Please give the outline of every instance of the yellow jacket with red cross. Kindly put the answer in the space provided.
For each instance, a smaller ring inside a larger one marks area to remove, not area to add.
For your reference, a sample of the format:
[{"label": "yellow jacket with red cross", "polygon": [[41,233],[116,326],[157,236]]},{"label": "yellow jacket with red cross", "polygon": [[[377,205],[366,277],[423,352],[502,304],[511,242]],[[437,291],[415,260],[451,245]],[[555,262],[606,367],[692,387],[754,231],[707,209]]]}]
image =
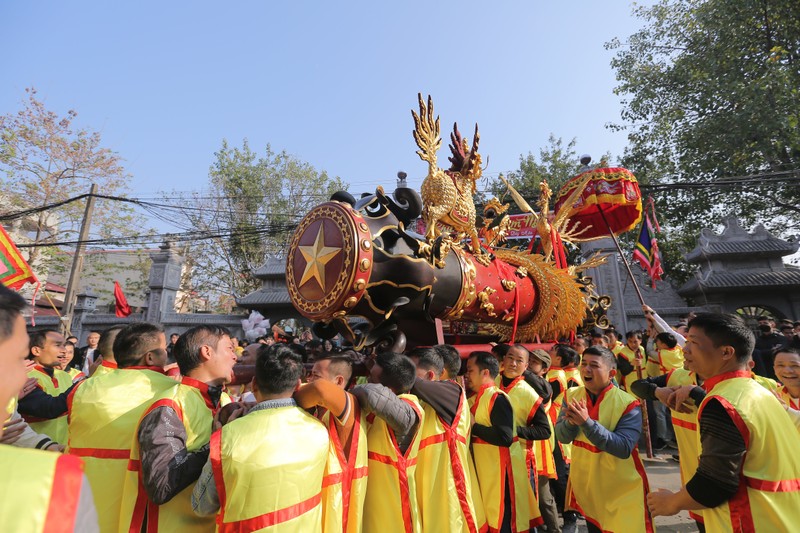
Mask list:
[{"label": "yellow jacket with red cross", "polygon": [[[119,527],[120,532],[148,533],[180,531],[190,533],[200,533],[214,531],[215,522],[213,517],[200,517],[194,513],[191,505],[192,485],[184,489],[169,501],[160,506],[149,500],[144,486],[141,465],[140,445],[138,437],[138,424],[147,415],[159,407],[171,407],[182,421],[186,434],[186,448],[189,453],[196,451],[209,443],[212,430],[214,415],[224,403],[215,406],[208,392],[208,385],[192,378],[183,375],[181,383],[166,390],[160,398],[154,398],[137,423],[137,429],[133,437],[122,494]],[[174,383],[174,378],[167,376]]]},{"label": "yellow jacket with red cross", "polygon": [[[502,385],[503,376],[499,374],[495,381],[502,391],[509,397],[514,413],[515,427],[527,427],[531,422],[536,412],[541,406],[542,400],[532,387],[525,382],[522,375],[515,378],[506,386]],[[529,509],[530,519],[536,526],[543,522],[539,509],[537,497],[538,489],[538,479],[535,453],[533,449],[534,441],[516,437],[516,432],[514,439],[518,439],[524,451],[525,462],[526,486],[531,487],[530,480],[534,479],[533,492],[534,503]],[[518,481],[518,476],[515,470],[515,481]],[[520,485],[520,490],[524,489]]]},{"label": "yellow jacket with red cross", "polygon": [[367,434],[369,454],[369,471],[367,491],[364,508],[369,511],[364,514],[363,530],[367,533],[418,533],[422,532],[415,477],[421,433],[421,429],[424,424],[424,414],[417,397],[411,394],[402,394],[397,397],[408,403],[416,412],[420,422],[414,438],[404,454],[400,450],[393,430],[380,418],[371,413],[367,418],[369,427]]},{"label": "yellow jacket with red cross", "polygon": [[[37,386],[49,395],[55,397],[68,390],[73,384],[72,378],[68,373],[58,369],[54,369],[52,378],[41,365],[37,365],[28,372],[28,378],[34,378],[37,382]],[[31,428],[38,433],[44,434],[60,444],[65,445],[67,442],[67,413],[56,418],[50,419],[44,419],[27,415],[22,415],[25,420]]]},{"label": "yellow jacket with red cross", "polygon": [[[594,446],[580,430],[572,443],[572,461],[567,490],[567,505],[583,514],[587,521],[605,531],[620,533],[632,531],[653,533],[653,526],[646,505],[646,496],[649,489],[644,467],[635,446],[629,458],[621,459]],[[621,418],[640,404],[634,397],[611,384],[598,395],[594,403],[584,387],[569,389],[566,397],[570,403],[580,400],[586,401],[590,417],[608,430],[613,431]]]},{"label": "yellow jacket with red cross", "polygon": [[368,465],[367,425],[366,418],[357,401],[350,395],[351,406],[349,415],[354,417],[349,455],[345,453],[345,446],[340,440],[336,417],[327,410],[321,419],[328,431],[331,446],[323,483],[323,530],[327,533],[361,533],[367,485]]},{"label": "yellow jacket with red cross", "polygon": [[415,474],[417,497],[421,512],[421,523],[422,531],[444,531],[477,533],[484,524],[479,523],[473,502],[475,488],[469,470],[470,455],[469,450],[469,441],[471,432],[470,415],[466,397],[462,388],[459,403],[452,425],[446,425],[432,407],[425,402],[421,402],[424,414],[424,422],[421,429],[421,437]]},{"label": "yellow jacket with red cross", "polygon": [[[511,522],[512,531],[526,531],[543,523],[528,475],[526,450],[515,435],[510,448],[490,444],[473,435],[472,440],[472,450],[475,469],[489,533],[499,531],[504,519],[504,498],[511,498]],[[508,396],[495,385],[486,384],[475,394],[469,398],[470,409],[476,424],[491,426],[491,413],[498,395]],[[508,482],[510,494],[505,494],[506,482]],[[516,422],[512,430],[516,433]]]},{"label": "yellow jacket with red cross", "polygon": [[705,381],[703,386],[709,392],[699,407],[699,419],[708,402],[714,400],[720,402],[739,430],[745,442],[746,450],[737,493],[727,503],[702,511],[707,531],[732,531],[736,532],[767,531],[786,531],[790,524],[800,524],[800,457],[797,453],[797,432],[789,416],[772,393],[751,379],[749,371],[737,371],[719,375]]},{"label": "yellow jacket with red cross", "polygon": [[[671,410],[671,415],[673,427],[679,452],[681,481],[684,486],[694,475],[699,465],[698,427],[697,406],[694,406],[689,414]],[[669,372],[667,382],[667,387],[686,386],[697,386],[696,373],[680,368]],[[696,520],[703,522],[702,510],[689,511],[690,516]]]},{"label": "yellow jacket with red cross", "polygon": [[222,532],[318,532],[322,530],[322,484],[329,453],[329,433],[321,422],[295,405],[250,411],[247,415],[230,422],[212,434],[210,444],[210,459],[221,508],[217,518],[217,531]]},{"label": "yellow jacket with red cross", "polygon": [[69,411],[69,440],[66,453],[83,458],[87,477],[91,486],[99,521],[101,532],[114,532],[118,530],[123,487],[132,443],[140,417],[153,400],[178,384],[156,367],[129,367],[98,377],[85,380],[75,386],[68,399]]}]

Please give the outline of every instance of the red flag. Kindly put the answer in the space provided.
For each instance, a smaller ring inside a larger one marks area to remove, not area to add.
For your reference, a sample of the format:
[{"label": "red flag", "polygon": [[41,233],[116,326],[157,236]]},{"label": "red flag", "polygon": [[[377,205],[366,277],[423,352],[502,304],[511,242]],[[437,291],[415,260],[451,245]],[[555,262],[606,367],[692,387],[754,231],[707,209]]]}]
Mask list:
[{"label": "red flag", "polygon": [[1,225],[0,228],[0,282],[11,289],[18,290],[27,282],[36,283],[39,282],[28,264],[24,259],[9,235]]},{"label": "red flag", "polygon": [[128,304],[124,294],[121,287],[117,281],[114,281],[115,310],[116,316],[121,318],[126,317],[130,315],[132,311]]},{"label": "red flag", "polygon": [[639,238],[633,253],[633,260],[638,261],[651,278],[652,288],[656,288],[655,280],[661,280],[661,276],[664,272],[661,263],[657,242],[653,233],[649,217],[645,216],[643,219]]}]

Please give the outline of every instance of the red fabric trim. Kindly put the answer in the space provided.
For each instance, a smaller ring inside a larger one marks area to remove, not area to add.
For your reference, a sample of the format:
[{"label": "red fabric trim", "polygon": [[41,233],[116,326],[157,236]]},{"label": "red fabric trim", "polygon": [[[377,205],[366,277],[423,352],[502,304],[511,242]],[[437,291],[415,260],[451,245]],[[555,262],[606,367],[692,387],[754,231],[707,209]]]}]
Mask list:
[{"label": "red fabric trim", "polygon": [[640,406],[640,400],[636,400],[627,405],[621,416],[623,416],[628,413],[635,409],[635,408]]},{"label": "red fabric trim", "polygon": [[720,374],[704,381],[702,387],[708,392],[712,390],[714,386],[723,381],[728,379],[739,378],[751,378],[751,371],[739,370]]},{"label": "red fabric trim", "polygon": [[209,446],[209,459],[211,462],[213,475],[220,502],[220,511],[217,516],[217,523],[219,527],[222,524],[224,519],[227,498],[224,481],[221,457],[221,438],[222,428],[211,434]]},{"label": "red fabric trim", "polygon": [[696,521],[704,524],[704,520],[702,516],[692,511],[688,511],[689,516]]},{"label": "red fabric trim", "polygon": [[160,374],[167,375],[162,367],[152,366],[131,366],[129,367],[118,368],[124,370],[148,370],[156,372]]},{"label": "red fabric trim", "polygon": [[104,358],[100,366],[101,366],[112,369],[118,369],[118,365],[116,362],[108,361]]},{"label": "red fabric trim", "polygon": [[57,458],[53,479],[50,500],[44,525],[44,531],[51,533],[67,533],[73,531],[78,507],[83,476],[83,462],[79,458],[68,455],[62,455]]},{"label": "red fabric trim", "polygon": [[126,449],[114,449],[92,448],[70,448],[68,454],[80,457],[90,457],[106,459],[123,459],[128,460],[130,456],[130,450]]},{"label": "red fabric trim", "polygon": [[219,533],[243,533],[260,530],[261,529],[274,526],[298,517],[312,510],[321,503],[321,494],[318,494],[304,501],[297,504],[251,518],[239,521],[227,523],[223,522],[219,524],[218,529]]},{"label": "red fabric trim", "polygon": [[156,409],[162,407],[168,407],[173,409],[177,414],[183,422],[183,413],[181,405],[173,400],[166,398],[157,401],[150,405],[147,409],[142,416],[142,419]]},{"label": "red fabric trim", "polygon": [[[144,521],[145,514],[147,507],[148,498],[144,488],[143,483],[139,480],[136,500],[130,525],[129,524],[128,533],[140,533],[142,529],[142,525]],[[131,470],[130,463],[128,469]]]},{"label": "red fabric trim", "polygon": [[59,385],[58,381],[55,377],[55,373],[53,370],[53,375],[48,374],[44,367],[38,364],[37,364],[32,368],[35,370],[43,374],[49,379],[50,379],[53,385],[57,390]]},{"label": "red fabric trim", "polygon": [[654,533],[654,528],[647,504],[647,495],[650,491],[649,487],[649,483],[645,468],[641,460],[638,449],[634,448],[631,455],[635,468],[642,480],[643,486],[643,506],[644,518],[646,529],[646,533]]},{"label": "red fabric trim", "polygon": [[468,497],[466,485],[466,474],[458,452],[458,441],[466,445],[466,438],[458,433],[457,429],[464,410],[464,402],[465,398],[462,393],[459,400],[459,404],[452,425],[446,426],[447,430],[447,443],[451,461],[451,465],[454,481],[459,503],[469,531],[473,533],[477,532],[477,527],[469,507],[470,502]]},{"label": "red fabric trim", "polygon": [[576,447],[585,449],[593,453],[602,453],[602,450],[591,444],[580,440],[575,440],[571,443]]},{"label": "red fabric trim", "polygon": [[[480,388],[476,393],[475,399],[472,406],[471,406],[470,410],[473,416],[476,414],[477,409],[480,400],[484,392],[494,384],[483,384]],[[489,410],[491,413],[491,404]]]},{"label": "red fabric trim", "polygon": [[696,431],[697,429],[697,424],[677,418],[673,415],[672,420],[673,425],[677,426],[682,427],[689,430]]},{"label": "red fabric trim", "polygon": [[500,389],[507,394],[521,381],[524,379],[524,378],[523,374],[512,380],[507,387],[502,386],[502,379],[501,382]]},{"label": "red fabric trim", "polygon": [[729,516],[732,526],[733,533],[752,533],[756,531],[753,519],[746,484],[740,483],[736,493],[728,502],[729,510]]},{"label": "red fabric trim", "polygon": [[198,389],[208,408],[214,413],[217,411],[218,407],[215,407],[211,398],[208,392],[209,386],[205,383],[187,376],[182,376],[181,380],[181,384],[194,388]]},{"label": "red fabric trim", "polygon": [[[707,397],[707,401],[703,405],[704,408],[708,400],[715,399],[722,405],[736,426],[745,441],[746,449],[749,449],[750,441],[750,433],[745,423],[734,406],[727,400],[720,396],[715,395]],[[700,416],[700,413],[698,413],[698,420]]]},{"label": "red fabric trim", "polygon": [[[609,383],[609,385],[601,391],[597,398],[596,402],[593,402],[589,393],[587,389],[586,393],[587,407],[590,417],[594,420],[598,420],[599,416],[599,410],[600,404],[604,398],[605,394],[614,386],[613,383]],[[566,393],[565,395],[565,402],[566,400]]]},{"label": "red fabric trim", "polygon": [[767,492],[795,492],[800,491],[800,479],[796,479],[775,481],[770,481],[744,476],[744,479],[747,486],[756,490]]}]

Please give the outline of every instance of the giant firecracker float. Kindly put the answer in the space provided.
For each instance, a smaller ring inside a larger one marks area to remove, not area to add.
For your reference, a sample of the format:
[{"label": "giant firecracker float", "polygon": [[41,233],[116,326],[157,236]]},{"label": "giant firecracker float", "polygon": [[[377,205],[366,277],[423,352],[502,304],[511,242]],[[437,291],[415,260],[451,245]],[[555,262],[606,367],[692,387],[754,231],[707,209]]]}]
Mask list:
[{"label": "giant firecracker float", "polygon": [[[584,270],[600,264],[605,258],[595,257],[580,265],[567,265],[560,242],[584,240],[596,224],[574,217],[590,199],[584,194],[590,180],[599,192],[596,179],[602,172],[576,176],[559,195],[560,203],[552,214],[549,207],[550,190],[544,182],[536,212],[509,186],[512,196],[522,210],[528,213],[545,245],[543,254],[502,247],[508,207],[494,199],[485,206],[480,226],[472,197],[482,172],[477,125],[470,145],[455,125],[450,136],[450,167],[445,170],[438,167],[437,154],[441,144],[439,117],[434,118],[433,103],[419,96],[419,112],[412,111],[417,152],[429,168],[420,193],[404,186],[387,195],[381,187],[359,199],[343,191],[308,212],[295,230],[287,252],[286,277],[291,300],[301,314],[315,323],[315,333],[324,339],[340,334],[358,349],[376,345],[401,351],[407,345],[430,345],[441,341],[440,321],[469,321],[484,324],[495,340],[522,342],[557,338],[571,333],[587,318],[587,286],[578,276]],[[631,210],[642,212],[635,177],[624,169],[609,169],[608,177],[620,177],[611,194],[600,194],[605,212],[626,217],[626,224],[635,224]],[[420,216],[424,224],[424,235],[411,230]]]}]

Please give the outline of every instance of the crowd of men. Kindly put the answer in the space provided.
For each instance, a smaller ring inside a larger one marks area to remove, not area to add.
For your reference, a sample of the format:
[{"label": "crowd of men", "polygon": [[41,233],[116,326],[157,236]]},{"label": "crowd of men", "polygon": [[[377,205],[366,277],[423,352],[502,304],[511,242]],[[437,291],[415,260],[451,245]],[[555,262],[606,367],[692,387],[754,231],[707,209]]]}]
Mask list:
[{"label": "crowd of men", "polygon": [[[355,385],[355,353],[295,347],[293,342],[265,342],[238,348],[226,328],[197,326],[167,341],[164,330],[156,324],[135,323],[103,330],[79,352],[58,331],[27,332],[22,314],[26,303],[16,293],[0,287],[0,404],[9,406],[0,446],[3,474],[0,522],[6,531],[271,531],[324,532],[555,531],[569,528],[582,514],[590,531],[653,532],[653,517],[689,510],[702,531],[781,531],[800,521],[800,457],[795,452],[800,434],[800,354],[790,341],[769,352],[767,359],[780,383],[752,372],[756,338],[738,316],[702,313],[673,329],[646,307],[647,333],[630,332],[622,343],[612,331],[598,332],[541,351],[504,343],[463,357],[453,345],[415,348],[406,354],[379,351],[365,358],[368,382]],[[676,441],[684,484],[678,493],[651,490],[639,454],[643,406],[649,406],[656,438]],[[250,383],[233,385],[236,362],[255,367]]]}]

